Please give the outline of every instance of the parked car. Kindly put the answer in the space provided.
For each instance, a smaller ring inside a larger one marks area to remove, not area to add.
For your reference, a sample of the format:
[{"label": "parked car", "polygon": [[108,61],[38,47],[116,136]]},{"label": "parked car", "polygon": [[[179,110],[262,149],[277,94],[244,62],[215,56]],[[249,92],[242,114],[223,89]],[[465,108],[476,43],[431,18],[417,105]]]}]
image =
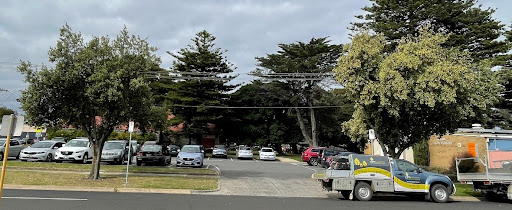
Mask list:
[{"label": "parked car", "polygon": [[276,160],[276,156],[275,151],[271,148],[267,147],[263,147],[259,152],[259,159],[262,160]]},{"label": "parked car", "polygon": [[164,166],[169,165],[171,162],[171,156],[165,146],[159,145],[153,144],[155,145],[147,145],[142,148],[137,154],[136,161],[136,165],[140,167],[143,163],[146,164],[150,163],[153,164],[158,164]]},{"label": "parked car", "polygon": [[93,154],[88,139],[81,138],[79,139],[73,139],[66,143],[63,147],[59,148],[55,154],[55,159],[57,163],[60,163],[64,161],[73,161],[80,162],[84,164],[88,163],[89,159],[91,159]]},{"label": "parked car", "polygon": [[43,141],[37,142],[26,148],[22,150],[21,151],[20,156],[20,160],[25,162],[30,160],[50,162],[54,160],[55,154],[58,148],[61,148],[64,144],[63,142],[48,140],[47,141]]},{"label": "parked car", "polygon": [[30,138],[26,139],[28,138],[23,138],[20,140],[20,144],[33,144],[34,143],[34,139]]},{"label": "parked car", "polygon": [[228,157],[226,147],[223,145],[215,145],[212,152],[212,157],[221,157],[226,158]]},{"label": "parked car", "polygon": [[113,163],[121,165],[124,161],[128,159],[128,147],[129,149],[128,141],[122,140],[113,140],[105,142],[105,143],[102,150],[101,161],[102,162],[106,162]]},{"label": "parked car", "polygon": [[138,153],[140,149],[140,145],[136,140],[132,140],[131,142],[132,148],[131,152],[133,153],[131,154],[135,156]]},{"label": "parked car", "polygon": [[323,149],[326,149],[323,147],[309,147],[309,148],[302,152],[301,158],[303,162],[307,162],[309,166],[314,166],[318,165],[319,159],[319,155]]},{"label": "parked car", "polygon": [[335,149],[327,148],[323,150],[322,149],[322,154],[320,159],[321,159],[320,163],[322,167],[327,168],[329,168],[330,164],[330,159],[328,159],[330,156],[339,154],[342,152],[346,152],[346,150],[342,149]]},{"label": "parked car", "polygon": [[239,147],[239,148],[236,155],[237,158],[240,159],[246,158],[253,159],[253,152],[251,148],[249,147]]},{"label": "parked car", "polygon": [[51,139],[53,141],[64,142],[65,144],[66,140],[64,137],[53,137],[55,138]]},{"label": "parked car", "polygon": [[[14,157],[17,159],[19,158],[21,151],[24,147],[20,143],[18,140],[10,140],[9,150],[7,156],[8,157]],[[7,140],[8,139],[0,139],[0,160],[3,160],[6,155],[4,154],[5,152],[5,144]]]},{"label": "parked car", "polygon": [[179,153],[177,157],[177,167],[183,166],[187,166],[202,167],[203,165],[204,155],[204,151],[202,150],[200,145],[186,145],[184,146],[183,146]]},{"label": "parked car", "polygon": [[169,148],[170,153],[171,157],[177,157],[180,151],[180,147],[176,145],[170,145]]},{"label": "parked car", "polygon": [[142,150],[145,146],[150,145],[157,145],[157,142],[155,141],[148,141],[144,142],[144,143],[141,148]]}]

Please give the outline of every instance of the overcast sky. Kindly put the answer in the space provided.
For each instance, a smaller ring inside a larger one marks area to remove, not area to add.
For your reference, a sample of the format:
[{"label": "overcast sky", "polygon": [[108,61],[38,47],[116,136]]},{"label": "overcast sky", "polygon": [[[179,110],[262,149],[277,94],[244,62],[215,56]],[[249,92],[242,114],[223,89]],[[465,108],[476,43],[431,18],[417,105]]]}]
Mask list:
[{"label": "overcast sky", "polygon": [[[35,64],[48,64],[47,50],[56,44],[60,27],[66,23],[70,25],[74,31],[79,31],[86,37],[107,35],[114,37],[126,25],[130,33],[148,38],[150,44],[159,48],[157,52],[163,62],[161,67],[170,68],[173,58],[164,52],[169,51],[176,51],[186,46],[198,31],[205,29],[217,37],[217,47],[228,50],[227,57],[237,68],[237,73],[246,73],[256,68],[254,57],[276,52],[278,43],[306,42],[313,37],[329,36],[334,44],[350,42],[347,27],[355,20],[354,16],[362,13],[361,8],[371,3],[367,0],[341,0],[319,1],[293,0],[286,1],[272,0],[223,0],[167,1],[89,0],[58,1],[40,0],[3,0],[0,7],[0,88],[6,89],[10,92],[0,92],[0,105],[20,111],[17,101],[20,90],[26,87],[20,74],[16,72],[16,67],[20,60],[27,60]],[[483,7],[499,8],[494,16],[503,23],[510,25],[512,17],[508,11],[512,11],[510,0],[479,0]],[[237,78],[238,82],[248,81],[248,76],[243,74]]]}]

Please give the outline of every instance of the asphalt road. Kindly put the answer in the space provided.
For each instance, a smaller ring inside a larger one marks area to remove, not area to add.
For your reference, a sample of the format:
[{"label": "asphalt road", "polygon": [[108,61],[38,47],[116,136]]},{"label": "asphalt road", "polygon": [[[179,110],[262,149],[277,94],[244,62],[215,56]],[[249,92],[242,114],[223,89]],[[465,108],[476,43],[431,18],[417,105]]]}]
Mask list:
[{"label": "asphalt road", "polygon": [[4,190],[3,197],[0,205],[0,209],[7,209],[11,210],[24,209],[47,209],[52,210],[85,209],[105,209],[109,210],[122,209],[235,209],[241,209],[245,210],[260,209],[305,209],[309,210],[314,209],[377,209],[381,210],[390,209],[409,209],[420,210],[443,209],[457,210],[480,209],[510,209],[512,204],[506,203],[476,202],[455,202],[443,204],[421,201],[410,201],[406,198],[396,197],[374,201],[365,202],[341,200],[336,198],[288,198],[266,197],[233,196],[219,195],[190,195],[168,194],[124,193],[84,192],[17,190]]}]

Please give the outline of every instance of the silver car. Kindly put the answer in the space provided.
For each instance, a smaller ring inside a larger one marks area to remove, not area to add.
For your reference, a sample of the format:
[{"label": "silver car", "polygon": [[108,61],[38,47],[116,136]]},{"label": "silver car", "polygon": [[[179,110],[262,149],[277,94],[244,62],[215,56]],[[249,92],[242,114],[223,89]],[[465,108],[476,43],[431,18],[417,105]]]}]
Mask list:
[{"label": "silver car", "polygon": [[23,161],[27,161],[31,160],[38,161],[43,161],[50,162],[54,160],[55,154],[58,148],[62,147],[64,144],[63,142],[55,141],[47,140],[49,141],[41,141],[37,142],[30,146],[22,150],[20,154],[20,160]]},{"label": "silver car", "polygon": [[180,151],[178,154],[177,159],[177,167],[184,166],[202,167],[203,165],[204,153],[199,145],[185,145]]},{"label": "silver car", "polygon": [[[7,157],[16,157],[16,159],[18,159],[21,151],[23,148],[23,147],[18,140],[11,140],[10,143],[9,149]],[[0,160],[4,160],[3,159],[6,155],[4,154],[5,148],[5,144],[7,140],[8,139],[0,139]]]},{"label": "silver car", "polygon": [[105,143],[103,147],[101,158],[101,162],[109,162],[117,164],[122,164],[128,157],[128,141],[120,140],[112,140],[105,142]]},{"label": "silver car", "polygon": [[221,157],[226,158],[228,157],[226,149],[227,148],[223,145],[215,145],[213,150],[212,153],[212,157]]}]

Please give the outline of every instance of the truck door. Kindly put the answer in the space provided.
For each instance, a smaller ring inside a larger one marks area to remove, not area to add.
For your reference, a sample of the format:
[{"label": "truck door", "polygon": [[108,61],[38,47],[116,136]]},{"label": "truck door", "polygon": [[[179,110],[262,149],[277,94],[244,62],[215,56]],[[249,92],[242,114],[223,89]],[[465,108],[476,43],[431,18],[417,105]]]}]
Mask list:
[{"label": "truck door", "polygon": [[395,191],[400,192],[428,192],[428,185],[425,184],[426,180],[426,176],[422,172],[419,167],[405,160],[394,160],[394,167],[393,165],[394,173],[393,171],[394,177],[394,183]]}]

